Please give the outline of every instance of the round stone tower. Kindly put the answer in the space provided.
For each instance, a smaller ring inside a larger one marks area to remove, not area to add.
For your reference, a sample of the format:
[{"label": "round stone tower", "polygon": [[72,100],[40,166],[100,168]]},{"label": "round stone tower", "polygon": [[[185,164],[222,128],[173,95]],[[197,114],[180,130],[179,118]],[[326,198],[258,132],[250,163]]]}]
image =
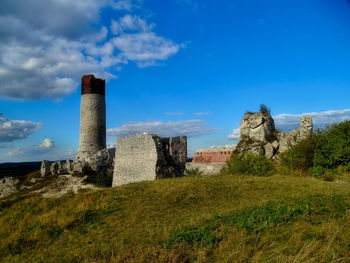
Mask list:
[{"label": "round stone tower", "polygon": [[106,116],[105,93],[105,80],[95,78],[94,75],[84,75],[81,80],[81,98],[80,121],[80,136],[78,157],[83,158],[88,157],[89,155],[106,148]]}]

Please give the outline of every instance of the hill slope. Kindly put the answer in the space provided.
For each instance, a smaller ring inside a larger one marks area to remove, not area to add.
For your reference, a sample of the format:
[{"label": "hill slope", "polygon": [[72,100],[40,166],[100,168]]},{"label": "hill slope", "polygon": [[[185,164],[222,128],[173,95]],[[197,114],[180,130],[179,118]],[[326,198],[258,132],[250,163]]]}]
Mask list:
[{"label": "hill slope", "polygon": [[275,176],[268,177],[253,177],[221,176],[168,179],[134,184],[112,189],[81,191],[77,195],[69,194],[57,199],[47,199],[37,196],[15,199],[10,197],[1,201],[0,220],[0,262],[244,262],[248,261],[275,262],[350,262],[350,185],[348,176],[339,177],[333,182],[327,182],[307,177]]}]

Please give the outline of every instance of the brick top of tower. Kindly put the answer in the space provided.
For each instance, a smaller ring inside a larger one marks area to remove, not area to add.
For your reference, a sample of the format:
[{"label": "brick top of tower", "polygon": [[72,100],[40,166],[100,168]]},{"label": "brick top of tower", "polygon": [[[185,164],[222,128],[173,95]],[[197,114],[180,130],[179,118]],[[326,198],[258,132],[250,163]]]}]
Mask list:
[{"label": "brick top of tower", "polygon": [[94,77],[94,75],[83,75],[81,81],[81,95],[86,94],[98,94],[105,95],[105,80],[103,79],[99,79]]}]

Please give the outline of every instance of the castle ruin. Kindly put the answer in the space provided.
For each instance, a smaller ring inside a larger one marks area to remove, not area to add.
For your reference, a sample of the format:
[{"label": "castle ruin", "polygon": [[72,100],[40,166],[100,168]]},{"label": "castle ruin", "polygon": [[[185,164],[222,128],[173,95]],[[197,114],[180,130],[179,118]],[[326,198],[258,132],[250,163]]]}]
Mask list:
[{"label": "castle ruin", "polygon": [[51,162],[46,160],[42,161],[41,170],[41,176],[67,174],[77,172],[83,174],[88,171],[97,172],[102,171],[113,174],[113,186],[116,186],[128,183],[161,178],[182,176],[184,172],[187,159],[187,136],[167,138],[161,138],[157,135],[135,135],[121,138],[117,141],[116,148],[106,148],[106,114],[105,91],[105,80],[95,78],[94,75],[84,75],[81,80],[80,132],[78,153],[74,161],[69,160],[65,161]]}]

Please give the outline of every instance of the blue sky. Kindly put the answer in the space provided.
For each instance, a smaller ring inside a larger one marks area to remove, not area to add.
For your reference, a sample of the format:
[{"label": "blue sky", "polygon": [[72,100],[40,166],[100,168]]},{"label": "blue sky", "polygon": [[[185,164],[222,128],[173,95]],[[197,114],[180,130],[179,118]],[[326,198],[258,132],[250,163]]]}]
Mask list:
[{"label": "blue sky", "polygon": [[154,132],[163,136],[188,135],[190,154],[196,149],[236,143],[237,134],[232,131],[237,128],[245,111],[256,111],[262,102],[270,107],[279,129],[286,130],[297,128],[300,117],[307,113],[312,113],[317,128],[335,122],[350,119],[350,3],[346,0],[226,0],[211,1],[179,0],[88,0],[48,0],[44,2],[39,0],[4,0],[0,13],[0,162],[8,162],[74,158],[79,145],[80,76],[91,73],[107,79],[107,123],[109,144],[114,144],[117,137],[140,132]]}]

